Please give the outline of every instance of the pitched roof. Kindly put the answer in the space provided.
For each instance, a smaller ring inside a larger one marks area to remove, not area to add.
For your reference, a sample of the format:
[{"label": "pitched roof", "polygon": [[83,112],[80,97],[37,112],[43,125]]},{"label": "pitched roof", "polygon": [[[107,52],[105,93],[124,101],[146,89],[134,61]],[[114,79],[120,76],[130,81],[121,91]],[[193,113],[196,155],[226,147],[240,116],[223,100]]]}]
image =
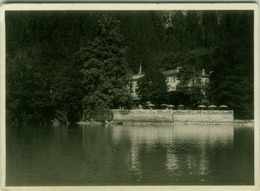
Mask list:
[{"label": "pitched roof", "polygon": [[164,71],[162,72],[165,77],[174,76],[176,76],[178,72],[177,72],[176,68],[175,70],[170,70]]}]

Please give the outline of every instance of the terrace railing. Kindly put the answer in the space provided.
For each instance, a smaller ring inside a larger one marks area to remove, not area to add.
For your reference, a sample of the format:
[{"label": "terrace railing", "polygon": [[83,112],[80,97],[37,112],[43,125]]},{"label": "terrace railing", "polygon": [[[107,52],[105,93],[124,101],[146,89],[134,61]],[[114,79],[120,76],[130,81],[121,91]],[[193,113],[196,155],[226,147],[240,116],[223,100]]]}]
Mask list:
[{"label": "terrace railing", "polygon": [[136,114],[140,113],[153,114],[157,114],[170,113],[174,115],[184,115],[191,114],[189,115],[200,114],[233,114],[233,110],[170,110],[156,109],[158,110],[150,109],[135,109],[131,110],[121,109],[113,109],[113,112],[123,114],[127,114],[132,113]]}]

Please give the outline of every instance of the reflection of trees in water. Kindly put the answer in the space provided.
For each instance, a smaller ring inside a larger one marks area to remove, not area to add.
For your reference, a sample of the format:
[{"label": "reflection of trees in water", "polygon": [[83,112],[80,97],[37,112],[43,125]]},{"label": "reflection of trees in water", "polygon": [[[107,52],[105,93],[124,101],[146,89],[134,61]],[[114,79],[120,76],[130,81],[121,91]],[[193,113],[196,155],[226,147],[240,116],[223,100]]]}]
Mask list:
[{"label": "reflection of trees in water", "polygon": [[[223,125],[183,125],[161,126],[162,127],[154,126],[127,126],[121,127],[117,126],[113,127],[113,139],[116,143],[123,136],[127,136],[131,141],[131,147],[130,151],[131,159],[131,167],[135,173],[141,174],[145,174],[143,165],[152,164],[166,169],[168,176],[175,178],[175,182],[180,182],[185,179],[189,178],[193,181],[200,182],[204,182],[209,172],[209,161],[208,152],[210,152],[216,148],[219,149],[228,148],[232,147],[234,132],[234,128],[232,124],[227,124]],[[162,147],[160,150],[166,149],[165,156],[161,156],[160,160],[155,163],[151,161],[157,159],[152,156],[160,153],[154,153],[156,145]],[[145,157],[145,155],[149,155],[149,157]],[[145,151],[146,152],[141,152],[140,150]],[[152,168],[156,169],[154,165]]]},{"label": "reflection of trees in water", "polygon": [[225,125],[182,125],[184,126],[179,125],[163,126],[160,127],[156,126],[127,126],[121,127],[123,126],[117,126],[113,127],[113,137],[114,141],[119,140],[122,135],[127,136],[134,142],[144,142],[151,145],[157,142],[170,143],[170,144],[191,142],[195,144],[208,144],[212,145],[219,144],[228,144],[233,141],[234,132],[234,128],[232,124],[227,124]]},{"label": "reflection of trees in water", "polygon": [[207,157],[206,150],[202,148],[199,149],[201,150],[195,150],[195,153],[190,150],[185,153],[180,154],[173,152],[175,151],[168,150],[166,158],[166,164],[167,173],[171,176],[175,177],[176,178],[176,182],[178,181],[183,182],[183,181],[191,179],[191,181],[199,182],[203,182],[206,175],[208,174],[209,170],[208,166],[209,162],[209,158]]},{"label": "reflection of trees in water", "polygon": [[[78,139],[71,142],[77,142],[80,152],[76,152],[71,149],[77,146],[75,144],[66,146],[77,158],[86,160],[82,161],[78,167],[85,169],[80,171],[80,177],[85,177],[90,183],[94,183],[98,179],[101,181],[116,181],[115,178],[121,181],[127,177],[136,183],[149,182],[156,182],[160,174],[166,176],[160,181],[181,183],[189,181],[201,183],[208,181],[209,167],[209,153],[215,152],[214,149],[222,149],[227,147],[231,148],[233,143],[234,129],[232,125],[215,125],[211,126],[201,125],[191,125],[183,126],[179,125],[163,126],[157,126],[125,125],[123,126],[112,126],[108,127],[100,126],[91,126],[76,128],[67,128],[65,140],[72,139]],[[126,177],[122,175],[129,173]],[[95,174],[100,171],[99,175]],[[121,178],[118,179],[119,174]]]},{"label": "reflection of trees in water", "polygon": [[130,159],[131,167],[131,168],[135,175],[136,173],[137,175],[141,176],[140,166],[139,155],[139,145],[137,143],[133,143],[131,146],[130,150],[130,154],[131,160]]},{"label": "reflection of trees in water", "polygon": [[254,160],[253,156],[254,152],[254,133],[251,129],[245,128],[235,128],[235,132],[232,125],[184,126],[174,124],[173,126],[162,125],[161,127],[157,126],[126,125],[120,126],[86,126],[70,127],[66,126],[44,127],[28,127],[13,129],[8,128],[7,138],[8,184],[15,182],[18,184],[29,182],[33,185],[38,183],[49,185],[53,182],[60,184],[83,185],[90,184],[123,184],[127,185],[132,184],[206,184],[248,184],[253,182],[254,174]]}]

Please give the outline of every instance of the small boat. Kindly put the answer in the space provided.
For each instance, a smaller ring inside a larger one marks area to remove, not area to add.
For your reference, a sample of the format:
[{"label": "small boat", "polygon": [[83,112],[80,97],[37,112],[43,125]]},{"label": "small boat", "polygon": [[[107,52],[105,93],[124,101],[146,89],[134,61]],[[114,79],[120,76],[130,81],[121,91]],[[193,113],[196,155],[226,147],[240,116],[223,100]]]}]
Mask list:
[{"label": "small boat", "polygon": [[106,119],[105,124],[111,124],[122,125],[123,123],[123,121],[107,121]]}]

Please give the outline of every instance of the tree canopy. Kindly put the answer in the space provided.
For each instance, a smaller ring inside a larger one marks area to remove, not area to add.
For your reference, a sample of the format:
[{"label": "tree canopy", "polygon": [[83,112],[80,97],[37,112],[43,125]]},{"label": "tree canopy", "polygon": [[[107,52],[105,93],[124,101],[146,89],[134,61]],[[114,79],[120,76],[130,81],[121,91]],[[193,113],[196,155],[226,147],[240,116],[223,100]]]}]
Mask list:
[{"label": "tree canopy", "polygon": [[[83,110],[101,107],[110,108],[131,107],[131,101],[128,87],[131,74],[137,73],[141,59],[143,70],[147,75],[140,83],[141,87],[150,80],[156,85],[158,91],[147,88],[152,93],[153,97],[147,97],[143,96],[143,100],[159,100],[158,96],[164,89],[163,85],[159,87],[155,84],[163,83],[163,78],[160,71],[170,70],[180,67],[184,68],[180,86],[185,84],[189,78],[203,69],[214,72],[210,75],[210,82],[206,95],[211,104],[219,105],[225,104],[235,111],[235,118],[250,119],[254,116],[254,96],[253,23],[253,11],[238,11],[112,11],[6,11],[6,95],[7,117],[9,121],[27,122],[31,121],[47,123],[56,117],[61,121],[77,121],[81,118]],[[174,103],[179,95],[188,94],[192,97],[193,93],[181,88],[177,92],[168,97],[168,101]],[[190,105],[203,100],[198,95],[198,99],[190,101]],[[154,66],[155,70],[151,70]]]},{"label": "tree canopy", "polygon": [[138,93],[141,99],[141,103],[144,104],[149,101],[155,104],[160,104],[162,97],[163,94],[167,91],[166,80],[165,76],[162,73],[158,68],[150,67],[149,67],[144,76],[138,82]]},{"label": "tree canopy", "polygon": [[82,83],[85,90],[85,95],[83,101],[83,106],[86,112],[88,112],[102,108],[116,108],[129,106],[131,101],[130,83],[131,77],[129,74],[125,57],[126,49],[123,36],[120,33],[118,25],[118,21],[108,14],[104,14],[98,23],[97,33],[95,39],[85,47],[81,48],[80,55],[83,63],[83,67],[81,71],[83,74],[83,79]]}]

